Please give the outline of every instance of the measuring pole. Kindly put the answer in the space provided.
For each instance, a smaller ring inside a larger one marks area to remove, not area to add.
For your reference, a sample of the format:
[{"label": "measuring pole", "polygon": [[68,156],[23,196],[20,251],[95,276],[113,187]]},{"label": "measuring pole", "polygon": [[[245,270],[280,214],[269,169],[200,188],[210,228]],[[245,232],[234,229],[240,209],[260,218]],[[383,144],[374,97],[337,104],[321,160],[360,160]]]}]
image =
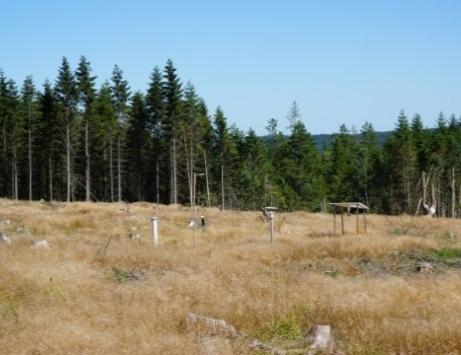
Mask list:
[{"label": "measuring pole", "polygon": [[155,216],[151,218],[152,230],[152,240],[154,241],[154,245],[157,247],[159,243],[158,228],[158,224],[159,218]]}]

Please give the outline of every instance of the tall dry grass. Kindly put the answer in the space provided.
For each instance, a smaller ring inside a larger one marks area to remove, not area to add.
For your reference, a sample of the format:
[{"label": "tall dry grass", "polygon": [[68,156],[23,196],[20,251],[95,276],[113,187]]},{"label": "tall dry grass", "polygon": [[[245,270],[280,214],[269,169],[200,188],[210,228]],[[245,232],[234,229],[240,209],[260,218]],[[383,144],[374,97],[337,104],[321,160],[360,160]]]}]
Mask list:
[{"label": "tall dry grass", "polygon": [[[270,245],[266,224],[258,220],[258,214],[250,212],[220,212],[215,209],[202,210],[210,222],[207,232],[196,231],[196,246],[192,248],[192,231],[186,227],[191,212],[188,208],[160,206],[155,213],[160,217],[160,248],[155,248],[149,238],[152,204],[135,203],[127,214],[119,204],[81,203],[51,205],[0,200],[0,219],[10,219],[12,224],[2,226],[13,241],[12,245],[0,244],[0,354],[200,354],[201,340],[186,330],[184,319],[188,312],[224,319],[242,331],[287,347],[289,334],[277,334],[276,325],[284,322],[303,332],[316,324],[332,324],[339,349],[346,354],[461,354],[461,277],[456,258],[446,263],[443,255],[431,260],[436,267],[431,273],[416,273],[415,264],[437,250],[457,251],[461,246],[461,222],[456,220],[400,217],[369,216],[367,235],[355,235],[355,217],[345,218],[349,233],[343,237],[332,237],[332,217],[328,215],[301,213],[278,214],[276,222],[277,243]],[[244,344],[230,341],[225,352],[252,353]],[[48,250],[30,249],[32,239],[46,239],[52,247]],[[127,237],[133,225],[138,227],[142,239],[132,240]],[[24,225],[31,234],[20,231]]]}]

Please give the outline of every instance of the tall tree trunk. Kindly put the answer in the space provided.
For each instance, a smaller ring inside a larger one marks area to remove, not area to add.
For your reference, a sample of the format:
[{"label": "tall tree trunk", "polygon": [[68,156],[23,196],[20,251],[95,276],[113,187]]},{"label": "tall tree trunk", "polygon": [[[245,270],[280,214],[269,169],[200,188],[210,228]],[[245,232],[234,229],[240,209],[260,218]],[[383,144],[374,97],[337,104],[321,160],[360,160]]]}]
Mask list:
[{"label": "tall tree trunk", "polygon": [[454,218],[456,217],[455,209],[456,201],[455,182],[455,170],[453,166],[452,171],[451,187],[452,193],[452,206],[451,217]]},{"label": "tall tree trunk", "polygon": [[423,204],[426,204],[427,196],[427,190],[426,175],[424,171],[422,173],[422,180],[423,194],[422,198]]},{"label": "tall tree trunk", "polygon": [[189,151],[188,147],[187,136],[185,131],[184,129],[183,135],[184,143],[184,147],[186,158],[186,167],[188,180],[189,194],[190,206],[193,207],[193,178],[193,173],[192,162],[189,158]]},{"label": "tall tree trunk", "polygon": [[113,202],[114,200],[114,186],[113,167],[113,143],[112,128],[110,128],[109,131],[109,168],[110,188],[110,201]]},{"label": "tall tree trunk", "polygon": [[160,189],[159,172],[159,160],[157,155],[156,161],[155,174],[156,176],[155,180],[156,184],[156,203],[159,204],[160,200]]},{"label": "tall tree trunk", "polygon": [[222,160],[221,165],[221,210],[224,211],[225,207],[224,201],[225,203],[224,186],[224,164]]},{"label": "tall tree trunk", "polygon": [[120,136],[118,136],[117,143],[117,166],[118,182],[117,180],[118,186],[118,202],[121,202],[122,200],[122,191],[121,164],[121,143]]},{"label": "tall tree trunk", "polygon": [[435,184],[434,179],[435,181],[435,172],[434,175],[431,186],[431,187],[432,205],[436,207],[436,216],[437,214],[437,210],[439,207],[439,201],[436,200],[436,195]]},{"label": "tall tree trunk", "polygon": [[195,168],[194,153],[194,145],[193,132],[193,128],[190,137],[190,170],[194,181],[193,182],[193,205],[195,208],[196,202],[196,197],[197,199],[196,192],[196,185],[197,173],[195,173],[195,178],[194,175]]},{"label": "tall tree trunk", "polygon": [[195,166],[194,146],[193,128],[190,130],[192,131],[190,137],[190,169],[191,173],[194,178],[194,208],[197,200],[197,173],[195,173],[195,178],[194,176]]},{"label": "tall tree trunk", "polygon": [[174,134],[173,135],[171,142],[171,158],[170,165],[171,163],[170,171],[171,175],[170,178],[171,182],[170,183],[171,187],[170,196],[170,203],[175,204],[177,204],[177,166],[176,145],[176,138]]},{"label": "tall tree trunk", "polygon": [[176,204],[178,203],[178,199],[177,180],[177,156],[176,147],[177,149],[176,143],[176,139],[174,136],[173,141],[173,177],[174,197],[174,204]]},{"label": "tall tree trunk", "polygon": [[17,200],[18,198],[18,188],[17,183],[18,185],[17,166],[17,151],[16,144],[14,141],[13,144],[12,149],[13,147],[12,156],[12,199]]},{"label": "tall tree trunk", "polygon": [[71,201],[71,154],[70,133],[70,125],[69,112],[69,108],[67,108],[66,111],[66,176],[67,180],[66,193],[66,201],[69,202]]},{"label": "tall tree trunk", "polygon": [[207,157],[206,151],[204,148],[203,152],[204,156],[204,162],[205,176],[206,182],[207,200],[207,206],[210,207],[211,207],[210,199],[209,180],[208,172]]},{"label": "tall tree trunk", "polygon": [[17,200],[18,198],[18,185],[17,187],[18,182],[17,161],[17,148],[15,134],[16,136],[16,130],[14,127],[12,134],[13,138],[12,143],[12,172],[11,170],[12,176],[12,199]]},{"label": "tall tree trunk", "polygon": [[411,190],[410,179],[408,175],[409,175],[407,170],[406,173],[405,181],[406,189],[406,196],[407,194],[406,203],[406,213],[409,214],[410,214],[411,200]]},{"label": "tall tree trunk", "polygon": [[49,172],[49,198],[50,202],[53,201],[53,183],[52,166],[52,160],[51,155],[50,153],[48,158]]},{"label": "tall tree trunk", "polygon": [[6,159],[7,149],[7,145],[6,128],[4,124],[3,127],[3,153]]},{"label": "tall tree trunk", "polygon": [[91,159],[90,161],[89,142],[89,129],[88,116],[85,121],[85,156],[86,160],[85,167],[85,180],[86,198],[86,202],[89,202],[91,199],[91,182],[90,169],[90,165]]},{"label": "tall tree trunk", "polygon": [[28,162],[29,192],[29,201],[32,201],[33,197],[32,184],[32,143],[31,122],[31,110],[30,103],[29,101],[28,110]]}]

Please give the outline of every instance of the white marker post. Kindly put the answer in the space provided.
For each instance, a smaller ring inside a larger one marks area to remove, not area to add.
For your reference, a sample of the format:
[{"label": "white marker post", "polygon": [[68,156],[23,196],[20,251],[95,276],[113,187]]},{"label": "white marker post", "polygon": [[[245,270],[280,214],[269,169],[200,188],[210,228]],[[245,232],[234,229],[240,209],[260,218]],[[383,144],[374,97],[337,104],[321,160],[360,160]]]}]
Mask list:
[{"label": "white marker post", "polygon": [[270,238],[271,244],[275,241],[274,228],[274,226],[275,212],[271,211],[267,214],[269,215],[270,231]]},{"label": "white marker post", "polygon": [[154,242],[155,246],[158,246],[159,242],[158,229],[158,224],[159,218],[157,217],[153,217],[151,218],[152,228],[152,239]]}]

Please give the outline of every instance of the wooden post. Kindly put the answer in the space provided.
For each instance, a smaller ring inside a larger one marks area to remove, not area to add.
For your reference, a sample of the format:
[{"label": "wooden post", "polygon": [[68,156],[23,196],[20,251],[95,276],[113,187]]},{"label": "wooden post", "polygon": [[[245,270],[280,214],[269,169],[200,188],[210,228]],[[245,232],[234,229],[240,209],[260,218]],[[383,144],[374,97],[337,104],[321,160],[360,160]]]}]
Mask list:
[{"label": "wooden post", "polygon": [[344,219],[343,212],[343,208],[341,208],[341,225],[342,235],[344,235],[345,234],[344,229]]},{"label": "wooden post", "polygon": [[357,203],[356,208],[356,232],[358,236],[359,233],[359,206]]},{"label": "wooden post", "polygon": [[333,233],[335,237],[336,235],[336,208],[334,205],[333,210]]},{"label": "wooden post", "polygon": [[367,223],[366,218],[367,210],[365,210],[363,214],[364,222],[364,231],[366,235],[367,232]]}]

